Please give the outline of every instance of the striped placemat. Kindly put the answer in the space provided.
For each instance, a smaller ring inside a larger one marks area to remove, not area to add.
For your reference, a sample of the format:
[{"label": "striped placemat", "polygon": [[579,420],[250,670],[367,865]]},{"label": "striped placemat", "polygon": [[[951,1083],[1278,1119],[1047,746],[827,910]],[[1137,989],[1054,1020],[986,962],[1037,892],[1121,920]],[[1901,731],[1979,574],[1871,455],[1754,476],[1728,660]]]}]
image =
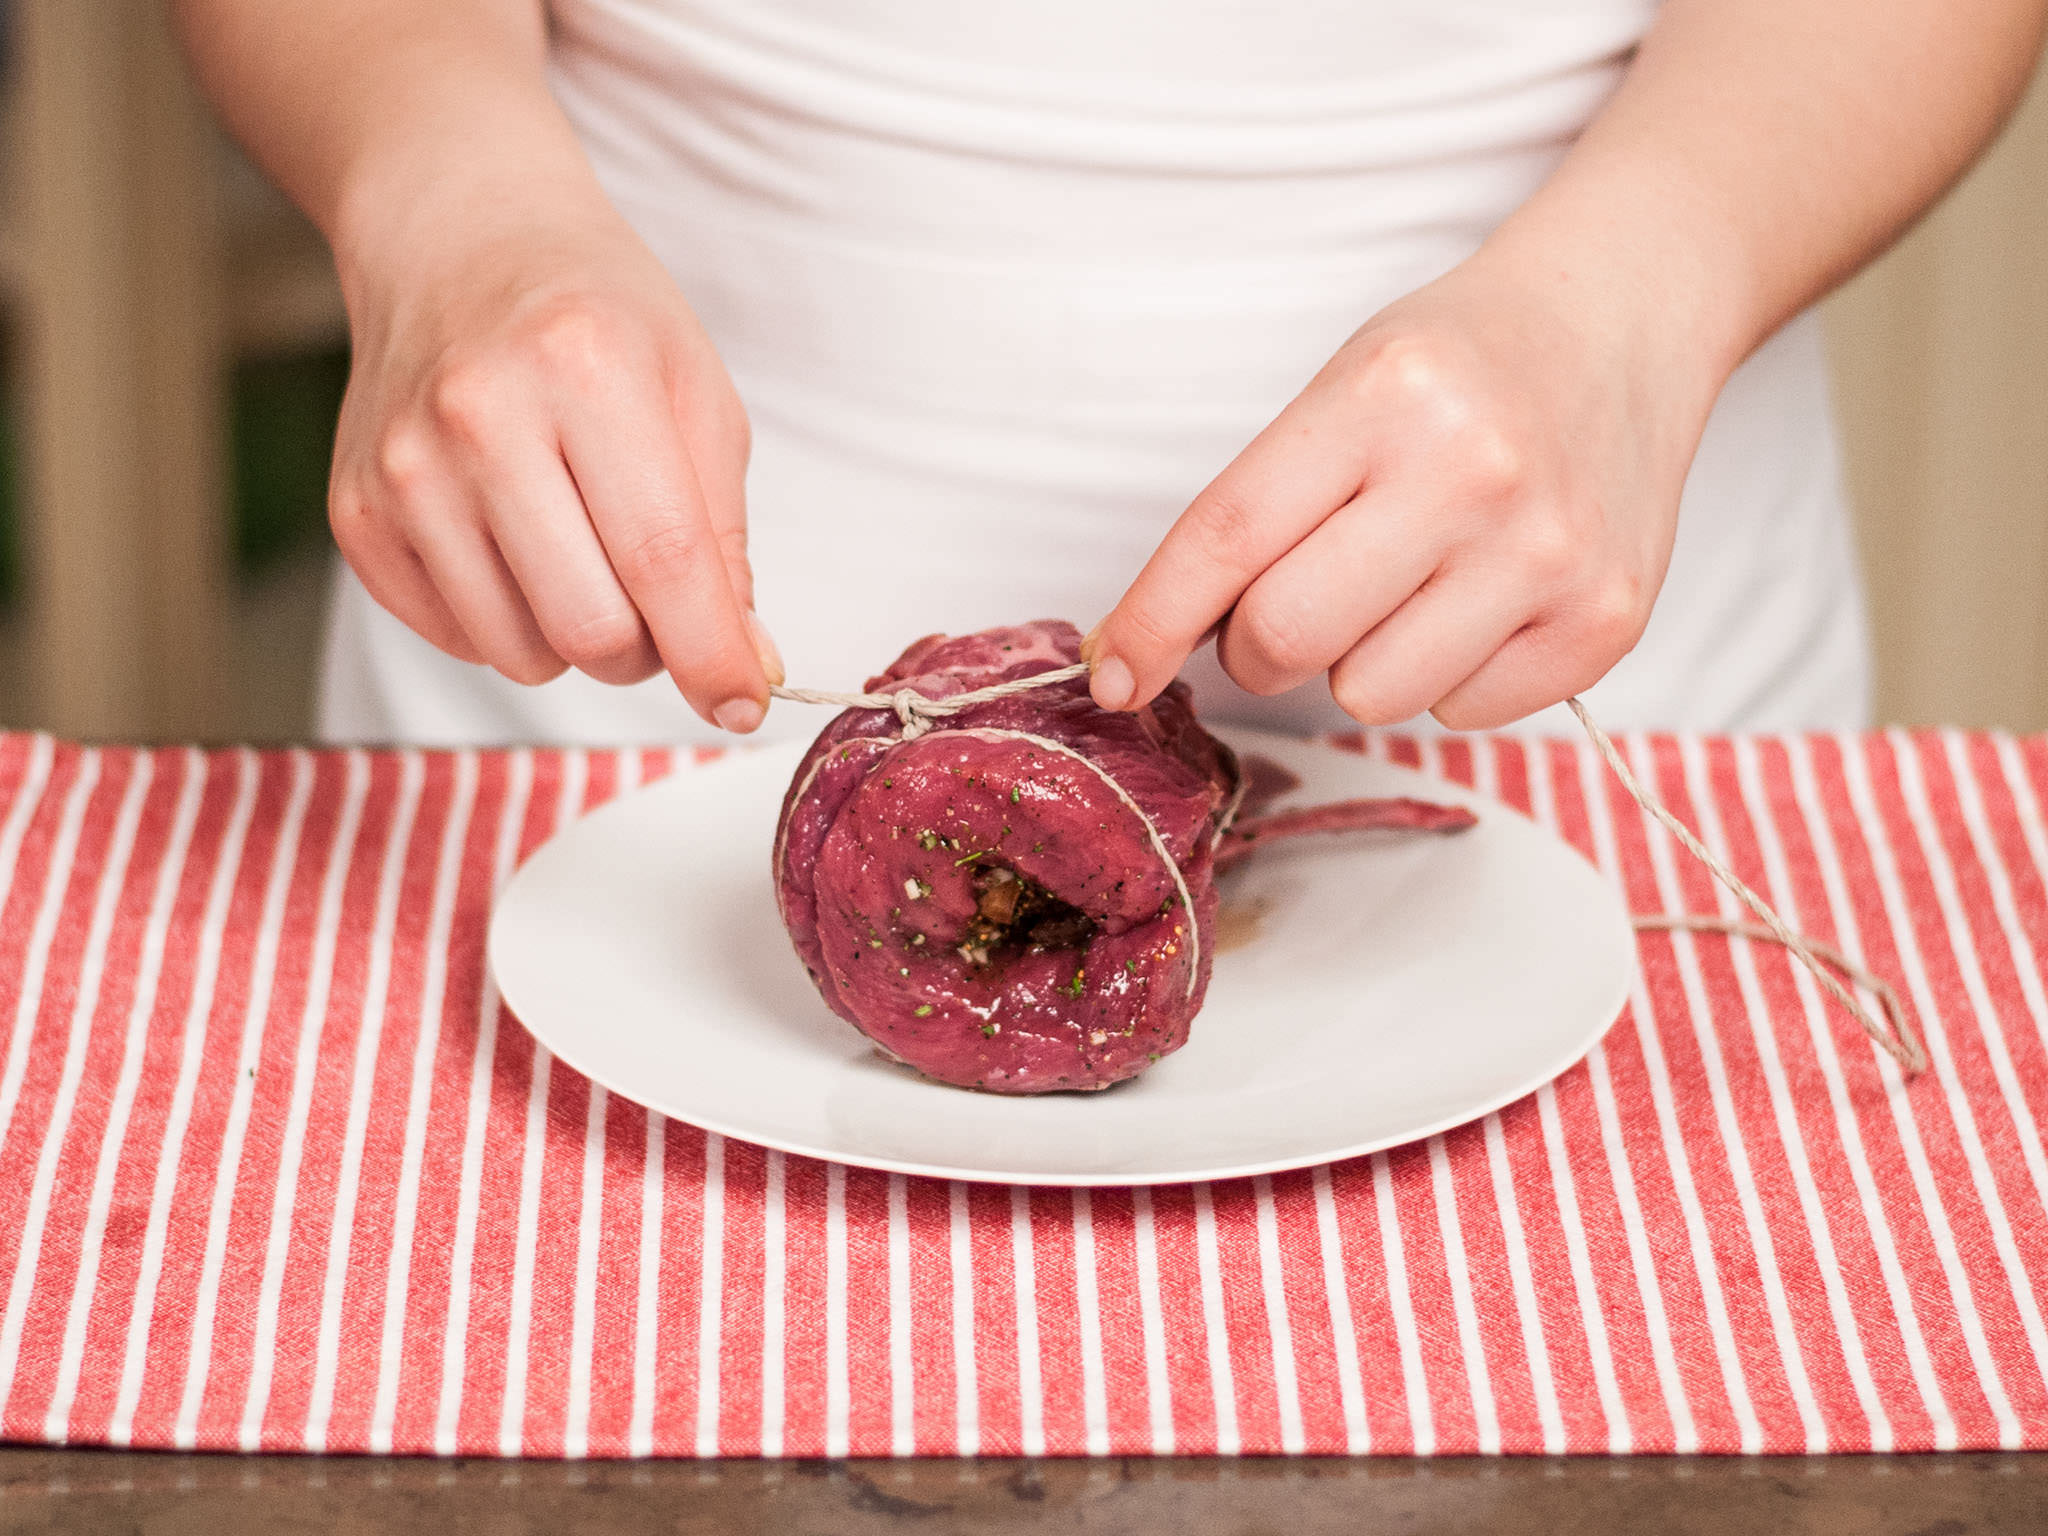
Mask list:
[{"label": "striped placemat", "polygon": [[[158,1446],[565,1456],[1192,1452],[1803,1451],[2048,1445],[2048,1165],[2040,1129],[2048,1110],[2047,739],[1920,734],[1625,742],[1635,766],[1803,930],[1832,939],[1899,983],[1925,1033],[1934,1065],[1908,1087],[1780,951],[1709,937],[1645,934],[1632,1006],[1599,1050],[1552,1085],[1475,1125],[1398,1151],[1292,1175],[1149,1191],[965,1187],[791,1159],[653,1117],[553,1063],[495,1003],[481,961],[491,893],[519,858],[580,809],[687,762],[664,752],[355,753],[82,749],[37,736],[0,737],[0,1432],[12,1440]],[[1559,830],[1624,884],[1637,911],[1718,910],[1709,880],[1636,811],[1583,743],[1364,743],[1492,792]]]}]

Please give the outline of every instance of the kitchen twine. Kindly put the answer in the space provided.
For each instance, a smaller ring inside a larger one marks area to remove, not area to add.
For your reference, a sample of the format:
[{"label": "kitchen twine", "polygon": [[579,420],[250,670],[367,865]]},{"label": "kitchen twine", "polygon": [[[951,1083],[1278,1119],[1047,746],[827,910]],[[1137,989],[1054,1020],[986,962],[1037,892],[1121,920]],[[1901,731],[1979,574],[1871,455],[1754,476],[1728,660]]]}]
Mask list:
[{"label": "kitchen twine", "polygon": [[[1662,826],[1760,921],[1760,925],[1715,916],[1663,914],[1631,917],[1638,931],[1709,932],[1779,945],[1787,949],[1857,1021],[1868,1037],[1911,1078],[1927,1068],[1927,1056],[1892,985],[1837,949],[1795,933],[1772,907],[1715,854],[1638,779],[1578,696],[1565,701],[1603,758],[1636,803]],[[950,715],[998,700],[1086,677],[1089,665],[1078,663],[945,697],[929,697],[907,687],[887,693],[855,693],[771,686],[772,696],[793,702],[858,709],[887,709],[897,714],[901,741],[915,740]],[[1112,776],[1097,768],[1104,780],[1144,821],[1190,913],[1193,908],[1178,869],[1150,820]],[[1837,978],[1835,969],[1877,998],[1884,1015],[1882,1021]],[[1093,763],[1068,747],[1059,749],[1094,767]]]}]

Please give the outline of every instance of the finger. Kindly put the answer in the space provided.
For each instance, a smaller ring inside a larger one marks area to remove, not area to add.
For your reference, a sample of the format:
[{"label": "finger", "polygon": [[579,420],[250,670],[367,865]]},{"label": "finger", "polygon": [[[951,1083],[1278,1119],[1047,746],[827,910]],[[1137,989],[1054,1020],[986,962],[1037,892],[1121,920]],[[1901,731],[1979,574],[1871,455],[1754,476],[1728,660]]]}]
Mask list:
[{"label": "finger", "polygon": [[606,684],[637,683],[659,671],[662,664],[647,629],[611,565],[550,432],[536,429],[505,434],[476,459],[492,535],[550,650],[567,663]]},{"label": "finger", "polygon": [[1440,722],[1458,731],[1500,728],[1592,687],[1632,648],[1642,631],[1644,616],[1641,604],[1629,595],[1610,603],[1582,602],[1529,625],[1454,688],[1447,690],[1433,709]]},{"label": "finger", "polygon": [[755,729],[765,715],[768,683],[729,570],[731,529],[722,543],[666,399],[644,377],[627,384],[596,388],[562,402],[562,440],[570,470],[613,568],[650,632],[662,662],[691,706],[708,721],[741,733]]},{"label": "finger", "polygon": [[340,550],[375,602],[442,651],[470,664],[483,664],[483,658],[437,589],[417,555],[386,519],[372,510],[367,502],[351,493],[336,493],[329,518]]},{"label": "finger", "polygon": [[1370,725],[1395,724],[1427,711],[1480,668],[1525,626],[1532,611],[1523,586],[1503,572],[1452,570],[1433,579],[1353,647],[1329,671],[1332,696],[1348,716]]},{"label": "finger", "polygon": [[1433,506],[1370,492],[1349,502],[1254,580],[1225,621],[1218,643],[1218,657],[1230,678],[1253,694],[1274,695],[1298,686],[1327,671],[1364,636],[1418,591],[1444,559],[1443,521]]},{"label": "finger", "polygon": [[747,549],[745,479],[752,437],[744,410],[729,390],[695,387],[693,374],[686,368],[672,366],[670,381],[671,406],[700,486],[736,598],[747,611],[754,605],[754,579]]},{"label": "finger", "polygon": [[479,516],[444,502],[431,509],[415,509],[406,522],[408,536],[422,566],[483,661],[512,680],[532,686],[549,681],[563,673],[567,663],[551,648],[492,536]]},{"label": "finger", "polygon": [[1289,406],[1201,493],[1177,521],[1111,613],[1092,632],[1083,652],[1094,668],[1090,684],[1097,703],[1106,708],[1133,708],[1150,701],[1174,676],[1201,639],[1258,576],[1361,490],[1367,462],[1354,424],[1348,429],[1326,396],[1305,394]]},{"label": "finger", "polygon": [[690,461],[696,469],[708,512],[735,596],[743,608],[749,634],[768,680],[775,685],[786,681],[780,651],[754,608],[754,577],[748,550],[745,479],[752,445],[749,422],[737,399],[727,389],[694,398],[680,376],[670,385],[677,419],[681,424]]}]

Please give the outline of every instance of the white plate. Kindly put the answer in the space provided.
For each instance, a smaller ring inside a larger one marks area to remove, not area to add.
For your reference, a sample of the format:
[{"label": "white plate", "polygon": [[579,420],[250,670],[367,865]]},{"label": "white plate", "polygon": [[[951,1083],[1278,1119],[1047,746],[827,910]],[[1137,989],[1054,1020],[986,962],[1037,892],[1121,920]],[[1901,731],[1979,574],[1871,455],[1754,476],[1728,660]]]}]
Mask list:
[{"label": "white plate", "polygon": [[791,1152],[874,1168],[971,1180],[1066,1185],[1180,1182],[1297,1168],[1403,1143],[1464,1123],[1524,1095],[1579,1060],[1618,1015],[1636,958],[1620,895],[1554,835],[1496,802],[1392,765],[1289,738],[1226,730],[1232,745],[1282,761],[1304,781],[1283,803],[1401,794],[1466,803],[1480,813],[1479,825],[1452,838],[1367,834],[1274,845],[1225,879],[1226,938],[1188,1045],[1137,1079],[1098,1094],[1008,1098],[937,1085],[885,1060],[819,1000],[783,932],[770,883],[770,847],[779,803],[801,752],[794,747],[739,752],[627,795],[569,826],[525,862],[497,903],[490,934],[490,964],[509,1007],[556,1056],[615,1092],[703,1128]]}]

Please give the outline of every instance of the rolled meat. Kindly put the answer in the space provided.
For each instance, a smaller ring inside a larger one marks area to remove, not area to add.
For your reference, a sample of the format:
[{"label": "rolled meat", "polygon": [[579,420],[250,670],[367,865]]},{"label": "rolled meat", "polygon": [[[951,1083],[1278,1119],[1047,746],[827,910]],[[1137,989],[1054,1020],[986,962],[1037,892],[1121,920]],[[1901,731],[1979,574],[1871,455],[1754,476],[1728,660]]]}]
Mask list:
[{"label": "rolled meat", "polygon": [[[795,948],[826,1003],[891,1056],[942,1082],[1006,1094],[1103,1088],[1134,1075],[1184,1045],[1210,976],[1218,857],[1239,858],[1269,834],[1390,823],[1445,831],[1470,822],[1469,812],[1411,802],[1348,802],[1334,821],[1298,811],[1232,824],[1253,785],[1229,748],[1201,728],[1182,683],[1135,713],[1101,711],[1080,678],[969,706],[908,741],[891,710],[850,709],[830,722],[801,761],[783,805],[773,856],[778,903]],[[939,699],[1063,667],[1078,660],[1080,636],[1070,623],[1044,621],[957,637],[927,636],[866,685],[871,694],[907,689]]]}]

